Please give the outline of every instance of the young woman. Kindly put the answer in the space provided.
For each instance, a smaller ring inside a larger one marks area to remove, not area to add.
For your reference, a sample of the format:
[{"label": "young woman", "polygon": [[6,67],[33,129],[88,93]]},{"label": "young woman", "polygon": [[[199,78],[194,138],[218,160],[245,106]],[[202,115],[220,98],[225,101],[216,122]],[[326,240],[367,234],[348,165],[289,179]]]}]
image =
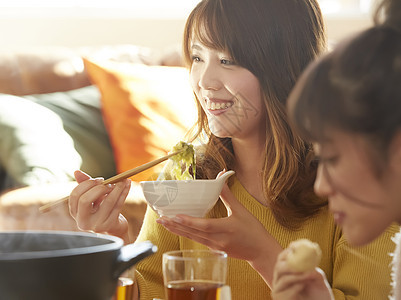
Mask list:
[{"label": "young woman", "polygon": [[[326,200],[318,198],[313,192],[316,165],[309,144],[303,141],[288,125],[285,103],[289,94],[303,68],[325,50],[324,26],[317,0],[204,0],[199,3],[188,18],[184,36],[184,54],[190,69],[190,76],[199,109],[198,130],[195,137],[207,137],[204,145],[198,150],[197,172],[198,178],[215,178],[222,169],[235,170],[236,174],[222,191],[221,200],[204,219],[179,215],[174,219],[160,218],[152,209],[148,209],[137,241],[149,240],[158,246],[159,252],[136,265],[136,281],[141,299],[164,298],[161,265],[162,254],[168,250],[210,247],[226,251],[230,255],[227,283],[232,288],[232,299],[270,299],[273,270],[279,252],[296,238],[308,238],[320,244],[323,252],[322,268],[332,289],[327,289],[323,274],[319,280],[324,285],[310,290],[311,294],[320,293],[320,299],[330,298],[334,294],[338,300],[359,296],[363,299],[380,299],[389,289],[383,291],[377,286],[388,285],[390,278],[387,267],[390,260],[384,253],[394,250],[390,240],[382,240],[361,250],[362,254],[370,255],[382,263],[374,264],[361,260],[349,251],[346,243],[328,211]],[[70,211],[82,229],[106,232],[126,237],[128,225],[120,213],[129,185],[124,182],[107,188],[78,171],[77,178],[80,183],[70,196]],[[382,277],[373,281],[369,274],[374,272]],[[103,200],[103,204],[92,209],[92,203]]]},{"label": "young woman", "polygon": [[[311,65],[301,77],[289,99],[289,114],[302,135],[312,141],[319,163],[315,185],[315,190],[319,195],[328,197],[330,209],[337,224],[341,226],[348,243],[358,246],[372,242],[394,222],[400,223],[401,219],[401,52],[401,1],[383,1],[388,16],[385,22],[365,31],[349,40],[345,41],[333,51]],[[314,284],[310,282],[315,274],[297,274],[289,270],[285,260],[287,250],[280,255],[275,271],[274,288],[273,293],[277,299],[299,299],[288,296]],[[401,269],[400,260],[401,250],[397,248],[394,258],[394,299],[401,299]],[[399,243],[400,235],[396,235],[395,241]],[[377,280],[380,275],[372,274]]]}]

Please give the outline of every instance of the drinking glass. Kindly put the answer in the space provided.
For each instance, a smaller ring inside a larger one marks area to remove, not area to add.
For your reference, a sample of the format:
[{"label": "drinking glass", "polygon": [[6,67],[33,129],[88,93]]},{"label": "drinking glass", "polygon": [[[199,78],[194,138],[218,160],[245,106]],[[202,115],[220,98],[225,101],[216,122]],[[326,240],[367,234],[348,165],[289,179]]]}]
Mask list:
[{"label": "drinking glass", "polygon": [[118,279],[118,283],[114,297],[111,299],[116,300],[132,300],[133,296],[133,289],[134,283],[133,279],[126,277],[121,277]]},{"label": "drinking glass", "polygon": [[165,294],[166,300],[214,300],[231,299],[231,295],[229,287],[225,285],[227,272],[227,255],[225,252],[212,250],[182,250],[163,253],[163,275],[165,290]]}]

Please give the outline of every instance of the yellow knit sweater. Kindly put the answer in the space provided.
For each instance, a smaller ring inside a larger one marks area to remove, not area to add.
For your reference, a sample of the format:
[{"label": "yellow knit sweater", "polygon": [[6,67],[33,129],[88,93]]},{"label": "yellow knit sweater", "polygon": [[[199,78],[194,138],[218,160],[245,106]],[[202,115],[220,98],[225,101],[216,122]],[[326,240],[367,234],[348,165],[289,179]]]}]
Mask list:
[{"label": "yellow knit sweater", "polygon": [[[389,253],[394,251],[395,244],[390,239],[400,228],[392,227],[372,244],[362,248],[352,249],[345,241],[339,229],[335,226],[332,217],[327,208],[322,210],[319,215],[307,221],[300,230],[294,231],[289,230],[280,225],[274,218],[270,210],[254,199],[244,188],[238,180],[234,178],[230,187],[235,196],[265,227],[276,239],[282,247],[286,248],[291,241],[301,238],[307,238],[319,244],[322,250],[322,260],[319,266],[325,272],[336,299],[350,299],[373,300],[386,299],[390,291],[390,266],[391,258]],[[142,261],[136,267],[136,277],[139,287],[141,300],[151,300],[155,298],[165,299],[162,275],[162,254],[167,251],[182,249],[204,248],[206,247],[185,238],[179,237],[169,232],[162,226],[156,223],[158,216],[153,210],[148,208],[138,240],[142,241],[149,240],[158,246],[158,252]],[[227,283],[231,288],[233,300],[244,300],[271,299],[269,288],[257,272],[245,261],[229,257]],[[227,214],[224,205],[219,201],[207,217],[221,217]]]}]

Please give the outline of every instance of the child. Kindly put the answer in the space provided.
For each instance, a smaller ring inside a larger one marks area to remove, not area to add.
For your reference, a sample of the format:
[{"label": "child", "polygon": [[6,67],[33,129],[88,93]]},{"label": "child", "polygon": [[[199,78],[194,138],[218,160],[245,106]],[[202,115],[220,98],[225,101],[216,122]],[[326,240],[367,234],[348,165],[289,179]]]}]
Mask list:
[{"label": "child", "polygon": [[[334,51],[326,55],[310,66],[299,80],[289,99],[289,114],[302,135],[312,141],[315,152],[319,159],[315,190],[319,195],[328,197],[330,209],[337,224],[341,226],[348,243],[359,246],[371,243],[394,222],[400,223],[401,219],[401,51],[401,1],[387,1],[382,4],[387,8],[385,22],[363,32],[339,45]],[[290,272],[285,262],[286,250],[280,256],[276,267],[273,293],[277,299],[296,299],[285,296],[312,285],[313,272],[307,275]],[[401,285],[400,249],[395,252],[393,268],[394,274],[394,299],[401,299]],[[399,242],[401,235],[397,235],[394,241]],[[379,279],[380,275],[372,273],[373,277]],[[308,299],[322,299],[318,297]]]}]

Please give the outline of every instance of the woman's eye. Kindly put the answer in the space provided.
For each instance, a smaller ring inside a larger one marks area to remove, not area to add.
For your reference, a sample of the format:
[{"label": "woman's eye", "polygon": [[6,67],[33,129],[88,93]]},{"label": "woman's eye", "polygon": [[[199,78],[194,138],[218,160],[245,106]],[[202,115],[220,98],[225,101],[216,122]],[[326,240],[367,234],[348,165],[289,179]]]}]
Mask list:
[{"label": "woman's eye", "polygon": [[192,57],[192,61],[195,62],[200,62],[201,60],[199,56],[193,55]]},{"label": "woman's eye", "polygon": [[226,65],[234,65],[236,64],[232,61],[227,59],[222,59],[220,60],[221,64]]}]

